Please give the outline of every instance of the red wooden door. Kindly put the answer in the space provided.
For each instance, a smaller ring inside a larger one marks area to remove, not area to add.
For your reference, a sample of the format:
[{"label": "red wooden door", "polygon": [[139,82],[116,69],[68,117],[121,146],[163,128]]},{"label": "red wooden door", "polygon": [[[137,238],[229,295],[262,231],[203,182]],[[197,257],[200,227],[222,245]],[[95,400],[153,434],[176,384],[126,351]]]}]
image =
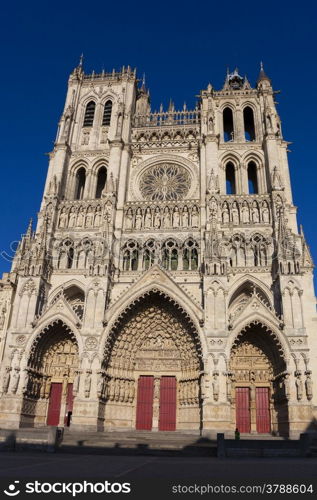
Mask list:
[{"label": "red wooden door", "polygon": [[236,426],[240,433],[250,433],[250,404],[249,387],[236,387]]},{"label": "red wooden door", "polygon": [[73,409],[73,398],[74,400],[73,391],[73,384],[69,383],[67,387],[67,396],[66,400],[65,417],[65,425],[69,426],[70,424],[70,418],[69,413],[72,413]]},{"label": "red wooden door", "polygon": [[47,425],[52,425],[56,426],[59,424],[61,404],[62,390],[62,383],[52,383],[51,386],[47,418]]},{"label": "red wooden door", "polygon": [[160,385],[160,400],[159,423],[159,431],[175,431],[176,427],[176,378],[169,376],[165,376],[161,378]]},{"label": "red wooden door", "polygon": [[153,406],[154,376],[140,376],[138,383],[137,403],[136,418],[136,430],[152,430]]},{"label": "red wooden door", "polygon": [[256,387],[256,425],[258,433],[270,433],[271,431],[270,415],[269,394],[269,388],[263,387]]}]

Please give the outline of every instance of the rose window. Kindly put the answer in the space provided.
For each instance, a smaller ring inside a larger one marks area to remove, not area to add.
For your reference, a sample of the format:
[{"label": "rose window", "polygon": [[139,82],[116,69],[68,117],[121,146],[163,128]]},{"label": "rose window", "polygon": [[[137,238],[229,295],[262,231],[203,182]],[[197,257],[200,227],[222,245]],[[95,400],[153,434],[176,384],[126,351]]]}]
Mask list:
[{"label": "rose window", "polygon": [[145,199],[153,201],[168,201],[179,200],[185,197],[189,191],[190,183],[190,176],[185,168],[172,164],[166,163],[149,168],[143,175],[140,182],[140,191]]}]

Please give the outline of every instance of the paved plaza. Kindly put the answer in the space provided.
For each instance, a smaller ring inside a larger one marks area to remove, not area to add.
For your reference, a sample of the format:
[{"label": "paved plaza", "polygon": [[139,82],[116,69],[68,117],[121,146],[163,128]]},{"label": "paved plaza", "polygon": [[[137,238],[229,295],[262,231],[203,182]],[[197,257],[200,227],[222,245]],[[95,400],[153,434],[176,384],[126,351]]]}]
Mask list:
[{"label": "paved plaza", "polygon": [[[174,498],[180,496],[172,493],[172,485],[192,485],[196,484],[225,485],[284,484],[293,483],[309,485],[314,482],[316,476],[317,458],[283,458],[251,459],[247,458],[231,459],[219,459],[215,457],[169,457],[147,456],[116,456],[88,454],[65,454],[58,452],[54,454],[35,452],[23,452],[19,453],[3,452],[0,456],[0,485],[6,487],[6,479],[9,485],[13,480],[66,481],[82,481],[86,480],[99,481],[111,480],[117,482],[130,482],[132,487],[132,494],[124,497],[139,498],[139,493],[134,497],[134,487],[140,492],[151,493],[151,499],[158,498],[164,493],[164,498]],[[190,497],[210,497],[210,495],[202,495],[186,494],[181,496]],[[313,497],[317,489],[315,484]],[[234,498],[240,498],[238,493]],[[115,497],[120,498],[120,494]]]}]

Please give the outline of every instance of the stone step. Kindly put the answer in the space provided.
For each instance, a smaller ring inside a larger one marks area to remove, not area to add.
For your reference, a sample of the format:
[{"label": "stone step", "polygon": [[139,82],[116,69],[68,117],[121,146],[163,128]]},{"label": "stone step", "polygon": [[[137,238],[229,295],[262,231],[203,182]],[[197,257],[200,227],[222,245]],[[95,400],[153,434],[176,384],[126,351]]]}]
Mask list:
[{"label": "stone step", "polygon": [[59,449],[60,452],[66,452],[85,453],[89,452],[96,453],[123,454],[162,454],[199,455],[203,456],[210,455],[216,456],[216,442],[201,437],[197,435],[193,435],[170,432],[148,432],[144,431],[116,432],[97,432],[85,433],[73,432],[67,429],[64,434],[63,441]]}]

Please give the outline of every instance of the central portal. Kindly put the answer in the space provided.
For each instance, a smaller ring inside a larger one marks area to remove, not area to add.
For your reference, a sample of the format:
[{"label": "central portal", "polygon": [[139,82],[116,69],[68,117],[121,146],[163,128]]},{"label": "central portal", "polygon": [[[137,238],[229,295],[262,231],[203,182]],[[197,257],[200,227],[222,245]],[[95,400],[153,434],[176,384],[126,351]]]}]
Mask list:
[{"label": "central portal", "polygon": [[[170,376],[164,376],[160,378],[152,376],[140,376],[138,383],[136,418],[136,430],[151,430],[158,425],[158,430],[163,431],[176,431],[176,414],[177,390],[176,377]],[[155,413],[158,414],[158,422],[152,419],[155,417]],[[158,412],[154,411],[158,408]]]},{"label": "central portal", "polygon": [[105,428],[125,428],[156,431],[199,430],[201,422],[200,376],[202,372],[201,349],[197,332],[189,318],[180,307],[163,295],[153,291],[127,311],[108,338],[103,366],[107,380],[107,393],[104,404]]}]

